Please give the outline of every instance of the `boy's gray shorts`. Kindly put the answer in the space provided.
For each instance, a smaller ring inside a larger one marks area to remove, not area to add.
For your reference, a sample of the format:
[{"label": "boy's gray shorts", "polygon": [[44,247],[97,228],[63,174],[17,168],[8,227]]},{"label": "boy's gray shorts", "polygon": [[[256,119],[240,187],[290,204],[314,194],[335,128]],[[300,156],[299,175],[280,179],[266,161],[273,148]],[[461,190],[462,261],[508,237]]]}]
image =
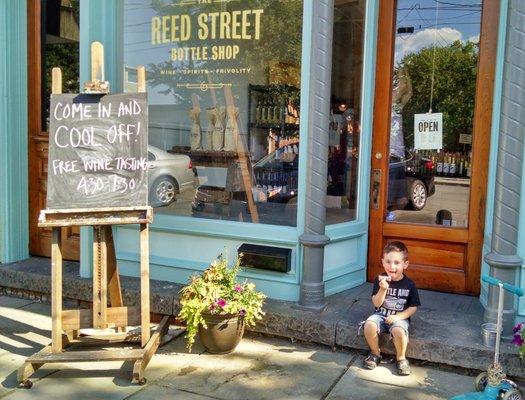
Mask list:
[{"label": "boy's gray shorts", "polygon": [[382,333],[389,332],[391,337],[392,335],[391,329],[395,327],[399,327],[403,329],[408,338],[408,330],[410,323],[408,319],[404,319],[396,321],[392,324],[385,323],[386,317],[380,314],[374,314],[368,317],[366,321],[371,321],[375,323],[378,327],[378,333]]}]

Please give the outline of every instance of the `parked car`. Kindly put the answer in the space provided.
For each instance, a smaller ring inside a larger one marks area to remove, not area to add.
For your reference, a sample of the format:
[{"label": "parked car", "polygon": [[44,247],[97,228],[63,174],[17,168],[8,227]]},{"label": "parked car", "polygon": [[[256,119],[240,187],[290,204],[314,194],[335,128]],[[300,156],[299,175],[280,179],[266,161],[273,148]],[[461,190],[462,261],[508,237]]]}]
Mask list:
[{"label": "parked car", "polygon": [[398,157],[391,155],[389,161],[388,206],[390,210],[399,209],[405,209],[420,210],[424,208],[429,197],[433,195],[435,191],[433,164],[431,160],[413,152],[405,150],[404,158]]},{"label": "parked car", "polygon": [[150,145],[148,148],[148,170],[149,192],[149,204],[155,207],[166,206],[176,200],[176,195],[188,187],[193,187],[194,172],[191,160],[187,155],[179,154],[173,154]]},{"label": "parked car", "polygon": [[[393,156],[390,157],[389,169],[388,206],[389,210],[400,209],[407,209],[420,210],[424,208],[429,197],[435,193],[434,175],[432,161],[409,151],[405,151],[405,157],[401,158]],[[262,187],[267,194],[267,201],[286,203],[291,199],[297,196],[298,180],[298,144],[292,147],[292,152],[289,145],[286,154],[282,148],[275,151],[266,156],[254,165],[254,171],[258,187]],[[340,169],[339,173],[343,173],[341,166],[337,167],[337,163],[334,159],[329,165],[335,165],[336,169]]]}]

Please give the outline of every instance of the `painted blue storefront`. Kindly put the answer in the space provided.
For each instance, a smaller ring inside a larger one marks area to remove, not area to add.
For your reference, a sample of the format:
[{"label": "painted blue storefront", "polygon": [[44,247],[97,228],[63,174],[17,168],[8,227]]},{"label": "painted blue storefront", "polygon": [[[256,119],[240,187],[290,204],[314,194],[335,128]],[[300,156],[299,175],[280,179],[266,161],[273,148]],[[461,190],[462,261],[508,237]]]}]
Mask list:
[{"label": "painted blue storefront", "polygon": [[[295,301],[299,299],[303,268],[303,246],[299,239],[305,230],[307,152],[300,152],[299,157],[299,183],[296,227],[195,218],[167,214],[157,215],[151,227],[150,260],[152,278],[184,283],[191,274],[202,269],[222,251],[232,259],[241,243],[260,244],[292,249],[292,269],[286,274],[260,270],[245,271],[245,276],[255,281],[258,287],[272,298]],[[0,48],[5,49],[0,64],[0,75],[4,83],[0,87],[0,263],[12,262],[29,257],[28,205],[27,184],[28,169],[27,152],[27,100],[26,1],[9,0],[0,3]],[[364,26],[361,133],[356,220],[327,226],[326,235],[331,239],[324,251],[323,277],[326,296],[358,285],[366,281],[368,234],[370,170],[374,93],[375,56],[379,0],[366,2],[366,17]],[[80,82],[89,81],[89,46],[92,41],[99,41],[105,45],[106,75],[114,91],[119,91],[122,78],[118,61],[123,55],[117,39],[119,9],[116,1],[91,0],[80,2]],[[497,166],[497,148],[500,117],[504,48],[508,1],[502,0],[501,7],[488,185],[483,254],[490,252],[493,224],[494,194]],[[307,110],[314,100],[309,87],[310,78],[315,72],[314,38],[312,28],[315,5],[314,0],[305,0],[303,11],[302,51],[301,60],[301,108]],[[115,230],[115,235],[120,272],[127,275],[138,275],[138,236],[134,227],[120,227]],[[81,274],[90,277],[91,269],[89,250],[91,246],[89,229],[82,229]],[[310,118],[302,118],[300,128],[301,143],[311,142],[314,121]],[[525,259],[525,213],[520,212],[518,254]],[[519,314],[525,317],[525,299],[519,303]],[[484,303],[488,294],[483,286],[480,298]],[[519,278],[525,288],[525,272],[522,268]],[[521,209],[525,210],[525,197],[522,188]],[[482,273],[489,267],[483,263]]]}]

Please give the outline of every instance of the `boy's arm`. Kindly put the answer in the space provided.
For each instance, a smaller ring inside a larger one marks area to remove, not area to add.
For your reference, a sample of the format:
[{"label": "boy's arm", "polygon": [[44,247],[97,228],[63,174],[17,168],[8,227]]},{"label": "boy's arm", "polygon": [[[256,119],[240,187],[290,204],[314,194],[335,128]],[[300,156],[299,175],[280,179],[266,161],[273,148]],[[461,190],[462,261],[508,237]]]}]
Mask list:
[{"label": "boy's arm", "polygon": [[386,288],[380,284],[379,290],[376,294],[372,296],[372,302],[374,306],[374,307],[379,308],[383,303],[385,299],[387,292],[387,288]]},{"label": "boy's arm", "polygon": [[399,313],[392,315],[388,316],[384,321],[390,324],[398,320],[402,320],[407,319],[414,315],[417,310],[417,306],[412,306]]}]

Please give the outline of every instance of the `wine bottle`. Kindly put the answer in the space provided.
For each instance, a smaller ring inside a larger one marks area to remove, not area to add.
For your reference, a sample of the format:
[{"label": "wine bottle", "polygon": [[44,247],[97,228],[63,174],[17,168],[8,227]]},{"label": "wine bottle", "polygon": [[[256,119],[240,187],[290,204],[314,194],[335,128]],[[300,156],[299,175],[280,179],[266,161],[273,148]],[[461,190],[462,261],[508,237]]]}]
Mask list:
[{"label": "wine bottle", "polygon": [[456,157],[454,156],[452,156],[450,165],[449,170],[451,176],[455,176],[456,174]]},{"label": "wine bottle", "polygon": [[436,174],[440,176],[441,175],[443,171],[443,167],[442,156],[441,154],[438,154],[436,170]]}]

